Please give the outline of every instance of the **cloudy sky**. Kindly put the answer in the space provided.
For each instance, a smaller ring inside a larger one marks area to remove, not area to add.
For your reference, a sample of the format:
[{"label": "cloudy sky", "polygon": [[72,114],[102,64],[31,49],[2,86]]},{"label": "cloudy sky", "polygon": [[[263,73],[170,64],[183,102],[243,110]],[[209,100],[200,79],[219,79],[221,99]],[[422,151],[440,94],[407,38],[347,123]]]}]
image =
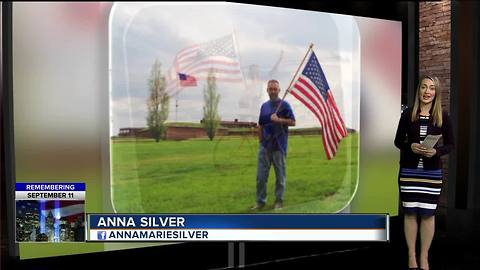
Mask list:
[{"label": "cloudy sky", "polygon": [[[196,43],[207,42],[231,34],[235,36],[239,60],[244,79],[244,83],[218,83],[218,89],[221,96],[219,110],[222,120],[257,121],[260,104],[268,99],[266,92],[266,81],[271,78],[279,79],[282,90],[287,88],[295,73],[310,43],[314,43],[314,49],[348,128],[359,129],[360,83],[360,35],[354,18],[350,16],[318,12],[231,3],[115,3],[110,16],[111,82],[111,135],[116,135],[121,127],[145,127],[147,110],[146,102],[149,94],[147,82],[153,62],[157,59],[162,63],[162,72],[166,73],[172,65],[175,55],[181,50]],[[198,86],[185,88],[177,97],[171,98],[169,121],[188,122],[199,122],[202,117],[203,93],[204,81],[199,81]],[[297,121],[297,127],[317,127],[321,125],[309,110],[292,96],[287,95],[286,99],[292,105]],[[258,80],[252,80],[253,69],[257,72]],[[278,61],[278,67],[272,69]]]}]

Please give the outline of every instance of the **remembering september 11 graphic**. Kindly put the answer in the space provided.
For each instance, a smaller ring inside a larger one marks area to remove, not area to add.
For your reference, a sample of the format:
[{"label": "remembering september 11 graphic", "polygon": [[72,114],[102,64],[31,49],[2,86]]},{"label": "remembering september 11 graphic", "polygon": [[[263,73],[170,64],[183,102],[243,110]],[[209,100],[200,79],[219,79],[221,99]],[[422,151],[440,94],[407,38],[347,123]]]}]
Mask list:
[{"label": "remembering september 11 graphic", "polygon": [[16,183],[16,242],[85,242],[85,183]]}]

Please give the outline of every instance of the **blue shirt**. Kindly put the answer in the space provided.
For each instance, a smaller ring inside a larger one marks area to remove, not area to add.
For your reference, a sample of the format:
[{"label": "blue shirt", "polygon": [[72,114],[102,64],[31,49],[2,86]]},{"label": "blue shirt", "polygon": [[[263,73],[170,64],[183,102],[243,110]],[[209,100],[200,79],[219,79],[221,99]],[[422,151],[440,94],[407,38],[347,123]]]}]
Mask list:
[{"label": "blue shirt", "polygon": [[273,151],[280,150],[286,155],[288,148],[288,125],[281,124],[272,122],[271,116],[275,111],[279,103],[281,102],[281,105],[276,115],[281,118],[286,118],[290,119],[295,120],[294,114],[290,105],[287,101],[278,99],[279,100],[273,101],[270,100],[262,104],[260,112],[259,121],[259,125],[263,127],[262,141],[261,142],[262,146],[269,150]]}]

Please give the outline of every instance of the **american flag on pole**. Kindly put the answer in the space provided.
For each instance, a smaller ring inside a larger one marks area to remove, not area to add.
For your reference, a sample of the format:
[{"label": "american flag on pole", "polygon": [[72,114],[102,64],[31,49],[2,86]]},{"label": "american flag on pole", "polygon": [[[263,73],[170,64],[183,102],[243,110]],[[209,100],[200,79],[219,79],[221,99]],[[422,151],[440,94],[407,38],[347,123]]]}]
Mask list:
[{"label": "american flag on pole", "polygon": [[187,87],[193,86],[197,86],[197,81],[195,77],[187,74],[179,73],[178,74],[180,82],[180,86]]},{"label": "american flag on pole", "polygon": [[325,151],[329,160],[335,156],[340,142],[342,138],[347,136],[347,131],[344,122],[336,104],[333,94],[328,84],[320,64],[312,49],[310,55],[301,73],[291,88],[289,92],[309,109],[316,117],[322,127],[322,138]]},{"label": "american flag on pole", "polygon": [[233,33],[219,38],[202,43],[192,45],[182,49],[175,56],[173,65],[167,73],[166,80],[166,91],[171,95],[181,90],[182,86],[180,83],[178,74],[187,74],[194,77],[198,80],[207,79],[209,71],[213,69],[218,82],[240,83],[244,81],[238,58],[238,54],[235,43],[235,39]]}]

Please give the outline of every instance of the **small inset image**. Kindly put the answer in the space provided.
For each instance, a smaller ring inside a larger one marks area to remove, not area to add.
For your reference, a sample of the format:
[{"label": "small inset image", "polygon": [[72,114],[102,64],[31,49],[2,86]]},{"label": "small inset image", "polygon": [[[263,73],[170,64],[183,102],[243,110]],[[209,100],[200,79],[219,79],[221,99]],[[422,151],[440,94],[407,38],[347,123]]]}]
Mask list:
[{"label": "small inset image", "polygon": [[16,183],[16,190],[15,194],[16,204],[16,242],[85,242],[85,195],[86,187],[85,183]]},{"label": "small inset image", "polygon": [[16,242],[85,242],[85,204],[83,200],[16,200]]}]

